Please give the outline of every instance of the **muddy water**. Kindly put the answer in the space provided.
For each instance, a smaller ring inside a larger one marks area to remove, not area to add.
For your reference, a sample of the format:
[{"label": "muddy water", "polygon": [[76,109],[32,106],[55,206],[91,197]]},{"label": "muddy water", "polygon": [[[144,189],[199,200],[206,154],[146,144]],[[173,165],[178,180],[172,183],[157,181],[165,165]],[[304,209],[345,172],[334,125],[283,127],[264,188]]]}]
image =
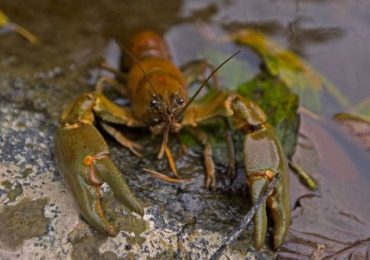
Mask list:
[{"label": "muddy water", "polygon": [[[208,49],[216,49],[232,53],[238,47],[232,44],[216,42],[215,38],[224,36],[228,30],[245,26],[258,28],[284,45],[304,57],[319,71],[338,86],[353,105],[370,95],[370,75],[368,71],[370,64],[370,1],[286,1],[245,1],[241,0],[205,1],[168,1],[164,0],[150,1],[120,1],[116,0],[100,1],[56,1],[44,0],[16,1],[1,1],[0,7],[13,21],[26,27],[40,38],[41,44],[33,47],[15,34],[0,37],[0,68],[2,80],[0,95],[1,102],[15,103],[27,110],[44,113],[54,129],[57,124],[57,117],[64,105],[79,94],[93,89],[94,83],[100,75],[95,66],[105,57],[114,65],[119,63],[118,50],[107,46],[112,38],[122,44],[134,32],[144,28],[162,32],[170,45],[174,60],[179,64],[198,58]],[[313,195],[323,197],[323,201],[317,201],[318,205],[331,205],[336,209],[332,212],[345,212],[365,222],[361,236],[353,238],[349,243],[367,239],[370,235],[366,217],[370,212],[363,198],[368,198],[370,194],[366,191],[370,177],[370,161],[368,152],[330,119],[331,115],[344,109],[328,98],[325,102],[325,118],[318,122],[304,117],[301,132],[311,140],[309,146],[315,155],[308,159],[306,153],[295,159],[311,170],[317,179],[322,183],[320,192]],[[233,225],[247,208],[244,201],[244,193],[232,194],[242,190],[240,180],[232,192],[224,190],[225,185],[220,185],[220,193],[210,193],[202,190],[202,178],[200,174],[194,186],[178,188],[163,188],[163,184],[153,183],[150,178],[132,176],[128,179],[145,203],[158,205],[158,211],[182,211],[175,219],[180,219],[189,212],[187,217],[191,220],[197,215],[197,226],[211,230],[227,229],[231,223],[225,223],[228,218]],[[147,150],[148,160],[139,161],[120,149],[115,143],[109,140],[113,150],[113,156],[134,174],[143,166],[151,165],[155,153]],[[245,78],[251,77],[258,69],[259,59],[250,51],[243,49],[242,57],[249,60],[251,66]],[[204,171],[199,161],[196,169],[188,169],[197,159],[184,157],[179,162],[185,175]],[[292,176],[292,205],[297,205],[297,198],[309,194]],[[293,229],[297,230],[297,225],[303,229],[312,227],[303,225],[311,220],[310,215],[304,217],[295,211],[297,222],[293,222]],[[290,234],[291,240],[284,248],[287,252],[297,245],[294,234]],[[300,251],[302,255],[309,255],[315,246],[315,242]],[[167,167],[161,162],[156,162],[155,167],[160,170]],[[327,216],[320,211],[323,216],[321,223],[326,224]],[[226,206],[232,201],[237,203],[230,208]],[[303,138],[300,147],[307,147]],[[152,145],[151,140],[144,140],[148,146]],[[181,150],[177,147],[177,154],[181,157]],[[336,247],[331,245],[333,253]]]}]

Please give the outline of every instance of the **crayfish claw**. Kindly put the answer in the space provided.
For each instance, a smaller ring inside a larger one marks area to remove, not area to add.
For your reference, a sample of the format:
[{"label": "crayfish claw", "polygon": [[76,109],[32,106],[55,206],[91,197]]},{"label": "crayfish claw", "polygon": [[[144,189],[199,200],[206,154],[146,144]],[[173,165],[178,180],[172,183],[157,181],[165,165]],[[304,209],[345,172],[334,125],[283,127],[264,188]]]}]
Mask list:
[{"label": "crayfish claw", "polygon": [[103,210],[102,209],[100,198],[100,186],[96,186],[94,190],[83,178],[80,178],[80,185],[75,185],[71,187],[74,194],[79,205],[80,210],[81,214],[86,221],[93,227],[102,233],[106,233],[110,236],[116,236],[118,231],[106,218]]},{"label": "crayfish claw", "polygon": [[283,243],[286,237],[290,223],[291,219],[290,207],[288,190],[284,187],[286,180],[287,176],[283,176],[276,186],[273,193],[267,200],[267,204],[271,211],[273,221],[274,225],[273,230],[273,242],[276,249],[280,247]]},{"label": "crayfish claw", "polygon": [[[264,202],[259,209],[256,214],[254,218],[255,231],[254,232],[254,245],[257,250],[261,249],[264,245],[267,231],[267,223],[266,206],[266,202]],[[250,188],[250,192],[252,203],[255,204],[258,199],[265,191],[268,188],[269,182],[268,180],[261,176],[258,176],[258,178],[253,177],[248,180]]]},{"label": "crayfish claw", "polygon": [[120,172],[110,158],[107,157],[97,161],[95,164],[95,168],[97,171],[97,176],[109,185],[113,192],[116,198],[120,201],[127,207],[131,210],[142,216],[144,215],[144,210],[140,202],[135,196],[132,192],[123,178]]},{"label": "crayfish claw", "polygon": [[244,142],[244,162],[246,171],[246,175],[253,204],[259,198],[277,173],[282,175],[273,191],[269,196],[266,203],[260,209],[257,213],[254,220],[255,224],[255,246],[258,250],[263,247],[266,235],[267,227],[266,207],[270,209],[272,213],[273,225],[273,237],[274,247],[278,248],[285,240],[290,222],[290,215],[289,178],[287,170],[287,161],[282,148],[275,129],[271,126],[267,124],[263,124],[260,129],[246,135]]},{"label": "crayfish claw", "polygon": [[[279,181],[273,191],[268,197],[267,200],[260,208],[257,212],[254,219],[255,227],[254,239],[255,243],[255,248],[258,250],[262,248],[264,244],[267,231],[267,224],[266,205],[271,211],[274,225],[273,228],[273,243],[275,248],[280,247],[285,240],[290,222],[290,216],[289,197],[285,186],[286,176],[283,176]],[[252,202],[255,203],[258,199],[267,189],[272,179],[275,174],[271,171],[267,170],[260,173],[256,173],[248,176],[247,180],[249,185]]]},{"label": "crayfish claw", "polygon": [[143,208],[140,202],[134,195],[126,183],[121,173],[110,158],[107,145],[101,135],[93,125],[81,123],[74,127],[64,126],[58,129],[55,139],[55,154],[58,164],[59,169],[79,205],[80,211],[83,217],[89,225],[101,232],[114,237],[118,232],[114,225],[107,220],[104,214],[101,203],[101,185],[105,182],[110,186],[116,198],[127,207],[140,215],[144,214]]}]

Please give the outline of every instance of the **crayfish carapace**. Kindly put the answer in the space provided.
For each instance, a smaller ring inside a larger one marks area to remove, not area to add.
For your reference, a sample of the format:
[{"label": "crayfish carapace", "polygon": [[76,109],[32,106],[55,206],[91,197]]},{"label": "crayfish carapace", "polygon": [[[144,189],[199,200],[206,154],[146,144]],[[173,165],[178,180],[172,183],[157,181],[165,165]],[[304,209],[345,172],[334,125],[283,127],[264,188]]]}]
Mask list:
[{"label": "crayfish carapace", "polygon": [[205,132],[196,127],[212,118],[227,118],[232,122],[235,128],[245,134],[243,148],[246,176],[252,201],[256,201],[266,188],[275,174],[280,173],[282,177],[267,201],[255,216],[255,248],[260,249],[264,244],[267,228],[266,206],[271,210],[274,225],[273,238],[275,249],[284,242],[290,222],[290,211],[287,162],[274,128],[266,122],[266,116],[263,110],[255,103],[235,93],[221,90],[204,103],[192,103],[197,93],[190,98],[186,95],[189,83],[180,69],[170,61],[166,45],[160,36],[152,32],[141,32],[132,39],[128,52],[136,62],[131,65],[125,85],[121,90],[131,101],[131,105],[126,107],[118,106],[102,94],[102,88],[98,86],[98,91],[81,95],[66,108],[61,116],[61,126],[58,130],[55,138],[56,156],[60,171],[69,185],[79,205],[82,215],[90,225],[100,231],[113,236],[117,234],[116,228],[105,218],[100,201],[100,188],[103,182],[110,185],[116,197],[129,208],[142,215],[143,209],[140,202],[135,197],[126,184],[120,172],[110,158],[108,147],[102,136],[94,125],[97,117],[103,129],[125,147],[138,154],[139,145],[131,141],[113,127],[114,124],[132,127],[147,127],[155,134],[163,134],[163,141],[159,156],[166,154],[171,164],[172,156],[167,146],[168,132],[177,132],[184,128],[189,129],[204,146],[204,160],[206,168],[206,187],[215,187],[215,168],[212,156],[212,146]]}]

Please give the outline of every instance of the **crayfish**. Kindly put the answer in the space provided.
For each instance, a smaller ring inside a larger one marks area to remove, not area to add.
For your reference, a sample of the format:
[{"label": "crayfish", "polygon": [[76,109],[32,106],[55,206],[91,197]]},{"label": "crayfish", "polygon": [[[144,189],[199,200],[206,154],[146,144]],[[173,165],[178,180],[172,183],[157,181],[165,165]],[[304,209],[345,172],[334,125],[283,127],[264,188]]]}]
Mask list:
[{"label": "crayfish", "polygon": [[[96,123],[117,141],[139,156],[139,145],[125,137],[114,125],[124,125],[129,127],[148,128],[155,135],[163,135],[163,141],[158,157],[167,156],[172,169],[176,171],[171,153],[167,145],[170,131],[175,133],[186,127],[204,147],[203,153],[206,172],[205,183],[208,188],[215,187],[215,166],[212,156],[212,146],[206,133],[197,126],[215,118],[227,119],[236,129],[244,134],[243,153],[245,172],[252,202],[255,202],[266,189],[273,177],[278,173],[282,176],[274,190],[254,218],[255,228],[255,248],[260,249],[264,244],[267,228],[266,206],[270,209],[274,225],[273,245],[277,248],[284,242],[290,222],[290,212],[287,161],[274,128],[266,122],[266,116],[263,110],[255,103],[236,93],[220,90],[204,103],[196,103],[192,102],[209,79],[214,78],[216,70],[220,68],[222,64],[215,69],[190,99],[186,93],[191,82],[187,82],[185,75],[170,59],[166,44],[158,34],[146,30],[132,38],[127,51],[133,61],[126,77],[126,81],[121,90],[130,100],[130,106],[119,106],[103,95],[101,84],[97,84],[97,91],[81,95],[64,110],[61,116],[61,125],[55,136],[56,158],[60,170],[78,203],[83,217],[93,227],[99,231],[115,237],[117,230],[105,217],[100,200],[101,196],[101,185],[105,182],[110,185],[117,199],[136,213],[143,215],[143,207],[124,181],[121,173],[110,158],[108,146],[95,126]],[[207,65],[202,67],[213,67]]]}]

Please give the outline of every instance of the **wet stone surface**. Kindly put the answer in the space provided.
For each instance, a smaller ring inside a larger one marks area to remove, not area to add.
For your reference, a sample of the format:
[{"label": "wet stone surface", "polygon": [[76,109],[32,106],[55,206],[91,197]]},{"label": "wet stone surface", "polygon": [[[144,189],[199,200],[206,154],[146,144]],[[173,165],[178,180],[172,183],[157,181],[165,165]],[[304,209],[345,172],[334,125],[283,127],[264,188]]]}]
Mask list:
[{"label": "wet stone surface", "polygon": [[[165,160],[156,160],[157,151],[160,145],[160,140],[152,140],[145,131],[134,137],[147,148],[142,159],[132,155],[108,137],[113,159],[122,171],[131,188],[145,205],[144,220],[128,212],[114,200],[109,188],[105,187],[105,195],[103,200],[108,217],[112,218],[121,231],[116,238],[108,238],[89,228],[79,216],[75,203],[62,179],[56,170],[53,155],[53,136],[57,123],[57,119],[43,112],[26,109],[16,102],[2,102],[0,106],[0,134],[4,148],[0,152],[0,181],[1,185],[0,200],[0,220],[3,232],[0,238],[0,255],[6,259],[19,256],[37,258],[41,257],[91,259],[91,255],[103,259],[112,259],[124,257],[133,258],[145,258],[149,257],[166,259],[175,257],[188,258],[203,258],[208,256],[218,248],[223,240],[247,210],[249,202],[247,194],[240,183],[233,186],[223,184],[222,169],[219,170],[220,181],[215,191],[210,191],[203,188],[204,172],[201,156],[189,151],[185,153],[180,146],[176,137],[172,137],[171,144],[181,174],[185,177],[193,177],[193,182],[185,185],[170,185],[154,179],[143,171],[142,167],[149,167],[165,172],[169,171]],[[14,218],[18,217],[15,210],[24,207],[24,218],[33,213],[29,210],[39,201],[44,201],[42,207],[38,209],[39,217],[45,219],[46,229],[37,229],[42,233],[26,232],[16,232],[13,230],[21,230],[25,223]],[[252,256],[256,253],[247,249],[251,241],[252,228],[227,253],[231,257]],[[83,232],[77,232],[82,237],[72,239],[74,230],[82,227]],[[23,191],[16,196],[9,196],[17,186]],[[268,249],[260,254],[263,258],[272,255]],[[13,221],[1,222],[4,216]],[[130,129],[122,129],[131,135]],[[242,172],[239,180],[243,181]]]}]

